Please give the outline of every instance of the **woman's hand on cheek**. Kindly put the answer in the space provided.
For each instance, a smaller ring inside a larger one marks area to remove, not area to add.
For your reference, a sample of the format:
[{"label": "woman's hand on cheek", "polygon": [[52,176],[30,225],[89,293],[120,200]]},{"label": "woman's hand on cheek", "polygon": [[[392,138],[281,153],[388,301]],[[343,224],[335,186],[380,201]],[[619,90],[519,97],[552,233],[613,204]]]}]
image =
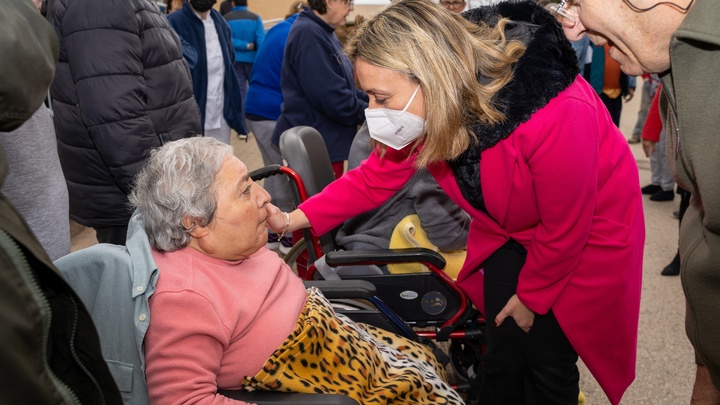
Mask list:
[{"label": "woman's hand on cheek", "polygon": [[285,229],[287,221],[286,214],[284,213],[277,207],[272,204],[268,203],[266,206],[266,210],[268,215],[266,219],[267,228],[271,231],[277,233],[281,233]]},{"label": "woman's hand on cheek", "polygon": [[534,313],[522,303],[515,293],[510,299],[503,309],[500,312],[495,319],[496,326],[500,326],[507,317],[512,317],[520,328],[527,333],[528,333],[534,322]]}]

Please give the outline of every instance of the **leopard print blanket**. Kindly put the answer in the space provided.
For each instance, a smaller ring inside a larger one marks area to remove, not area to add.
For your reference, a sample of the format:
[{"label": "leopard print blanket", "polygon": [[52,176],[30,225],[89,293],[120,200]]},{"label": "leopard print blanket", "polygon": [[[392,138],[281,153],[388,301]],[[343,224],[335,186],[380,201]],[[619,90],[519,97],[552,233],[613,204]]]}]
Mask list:
[{"label": "leopard print blanket", "polygon": [[458,393],[447,384],[445,370],[432,353],[429,347],[369,325],[355,323],[343,315],[335,313],[331,305],[315,287],[308,289],[308,296],[294,331],[266,362],[262,369],[256,376],[243,378],[243,387],[249,391],[258,390],[270,390],[288,392],[340,394],[351,397],[362,404],[464,404]]}]

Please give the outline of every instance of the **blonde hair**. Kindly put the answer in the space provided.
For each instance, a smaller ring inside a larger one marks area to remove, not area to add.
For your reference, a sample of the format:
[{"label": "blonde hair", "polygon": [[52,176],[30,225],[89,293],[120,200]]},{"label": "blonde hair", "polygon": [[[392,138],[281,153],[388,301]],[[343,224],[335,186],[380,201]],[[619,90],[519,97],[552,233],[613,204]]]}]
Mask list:
[{"label": "blonde hair", "polygon": [[353,62],[362,59],[377,66],[407,74],[411,81],[420,84],[423,90],[427,131],[423,139],[423,146],[418,155],[416,166],[423,167],[434,162],[451,160],[456,158],[478,140],[472,129],[473,121],[491,125],[502,122],[505,118],[495,105],[493,100],[496,93],[512,79],[512,65],[520,58],[525,48],[521,42],[506,40],[503,29],[508,20],[502,20],[494,27],[477,25],[465,20],[462,16],[449,12],[431,0],[399,0],[392,3],[357,29],[346,45],[346,52]]},{"label": "blonde hair", "polygon": [[285,20],[286,19],[297,13],[301,12],[303,6],[307,7],[307,3],[304,1],[294,1],[291,5],[289,9],[289,13],[285,16]]}]

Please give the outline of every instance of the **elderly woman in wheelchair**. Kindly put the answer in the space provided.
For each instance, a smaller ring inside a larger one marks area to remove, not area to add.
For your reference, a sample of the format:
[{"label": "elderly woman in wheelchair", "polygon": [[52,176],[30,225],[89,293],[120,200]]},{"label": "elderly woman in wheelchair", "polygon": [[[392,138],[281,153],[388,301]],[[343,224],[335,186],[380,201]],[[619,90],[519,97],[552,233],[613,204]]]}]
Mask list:
[{"label": "elderly woman in wheelchair", "polygon": [[149,397],[152,403],[224,403],[217,390],[270,390],[348,395],[361,403],[373,400],[403,403],[462,403],[461,397],[445,382],[444,370],[427,347],[374,327],[355,323],[334,311],[326,298],[314,288],[306,289],[301,281],[277,254],[266,248],[269,194],[251,180],[247,167],[234,156],[231,147],[209,138],[192,138],[170,143],[153,152],[146,166],[138,175],[130,200],[142,219],[160,275],[149,303],[152,317],[145,339],[146,371]]}]

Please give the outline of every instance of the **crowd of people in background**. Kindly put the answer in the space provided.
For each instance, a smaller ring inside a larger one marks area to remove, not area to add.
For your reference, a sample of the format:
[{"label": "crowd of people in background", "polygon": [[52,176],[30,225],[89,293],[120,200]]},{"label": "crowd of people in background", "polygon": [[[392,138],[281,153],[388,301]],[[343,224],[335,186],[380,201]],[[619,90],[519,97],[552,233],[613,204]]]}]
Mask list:
[{"label": "crowd of people in background", "polygon": [[[400,217],[416,214],[429,232],[437,221],[423,221],[420,201],[441,208],[453,228],[432,241],[439,249],[467,253],[456,281],[488,319],[481,397],[486,404],[579,402],[578,357],[587,365],[612,403],[617,405],[634,378],[644,242],[643,193],[653,202],[669,202],[679,195],[679,245],[667,248],[676,255],[660,274],[681,277],[687,303],[686,330],[698,363],[690,405],[720,405],[720,188],[717,184],[717,128],[715,71],[720,53],[719,8],[708,0],[639,1],[635,0],[527,0],[474,8],[465,0],[395,0],[377,14],[349,21],[354,0],[310,0],[294,2],[282,20],[269,29],[247,0],[0,0],[3,4],[1,49],[0,102],[0,232],[3,340],[3,387],[0,397],[31,403],[122,403],[117,373],[104,362],[92,316],[52,262],[70,254],[70,220],[94,229],[98,243],[126,245],[135,208],[181,213],[172,233],[186,239],[176,250],[159,247],[149,227],[149,253],[166,274],[190,261],[213,263],[184,268],[157,285],[160,298],[174,295],[187,277],[250,266],[270,248],[286,253],[293,244],[292,232],[311,225],[318,234],[344,223],[339,240],[348,246],[387,237]],[[159,321],[148,331],[151,398],[194,397],[189,381],[202,374],[208,399],[222,388],[262,387],[258,373],[274,350],[296,341],[283,341],[303,317],[306,298],[323,308],[324,299],[304,290],[289,268],[275,258],[275,274],[287,278],[295,294],[293,312],[268,342],[256,334],[252,344],[265,346],[248,370],[229,369],[222,360],[253,351],[221,348],[211,360],[188,352],[188,342],[222,327],[242,309],[230,305],[206,331],[188,331],[184,318],[173,319],[173,301],[155,300]],[[297,208],[283,175],[264,180],[263,189],[248,179],[245,164],[228,158],[233,134],[254,137],[265,165],[284,163],[278,145],[282,132],[304,124],[320,131],[338,181]],[[178,201],[155,201],[150,208],[134,186],[140,172],[147,195],[176,161],[167,155],[165,167],[142,170],[158,150],[204,142],[216,155],[193,165],[205,183],[185,198],[207,206],[178,208]],[[231,298],[218,280],[205,283],[184,305],[187,319],[210,321],[189,312],[205,304],[210,314],[218,307],[201,297],[207,285]],[[455,402],[431,354],[415,373],[433,381],[433,391]],[[641,108],[627,139],[618,129],[623,106],[639,87]],[[650,162],[651,182],[640,186],[637,166],[629,145],[638,143]],[[183,375],[167,355],[187,357]],[[6,38],[27,38],[28,47],[13,47]],[[265,314],[263,290],[257,292],[258,313]],[[246,244],[229,248],[224,240],[232,236]],[[192,337],[179,345],[168,331]],[[350,166],[351,146],[363,150]],[[362,338],[372,347],[385,335]],[[232,329],[223,339],[232,340],[244,332]],[[602,337],[607,329],[615,330],[612,343]],[[231,287],[251,284],[240,276]],[[234,198],[251,208],[241,213]],[[206,136],[220,141],[185,139]],[[354,328],[351,336],[367,334]]]}]

